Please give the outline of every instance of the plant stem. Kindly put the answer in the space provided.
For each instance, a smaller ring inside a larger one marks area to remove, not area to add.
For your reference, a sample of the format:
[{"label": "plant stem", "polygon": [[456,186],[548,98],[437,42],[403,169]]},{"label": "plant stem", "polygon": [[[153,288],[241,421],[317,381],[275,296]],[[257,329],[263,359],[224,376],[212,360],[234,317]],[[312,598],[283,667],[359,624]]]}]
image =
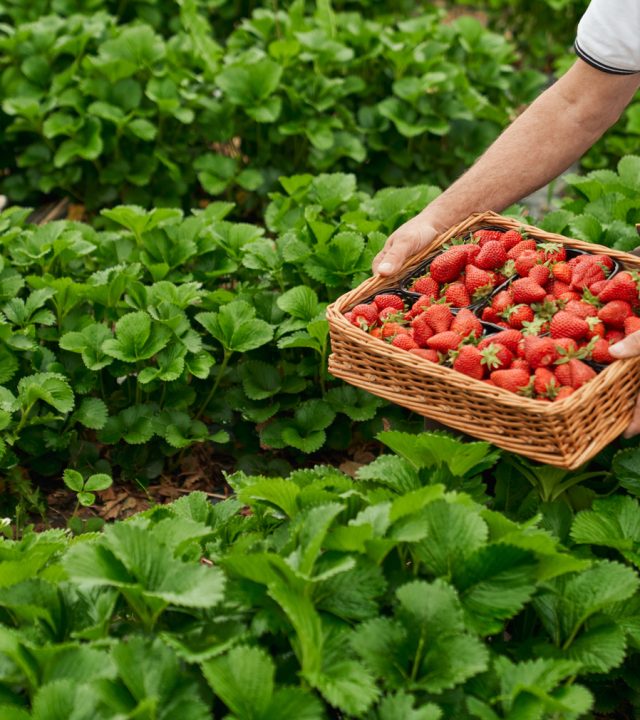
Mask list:
[{"label": "plant stem", "polygon": [[225,349],[223,359],[215,382],[211,390],[200,407],[195,417],[196,420],[200,418],[203,413],[214,396],[226,369],[230,358],[234,352]]}]

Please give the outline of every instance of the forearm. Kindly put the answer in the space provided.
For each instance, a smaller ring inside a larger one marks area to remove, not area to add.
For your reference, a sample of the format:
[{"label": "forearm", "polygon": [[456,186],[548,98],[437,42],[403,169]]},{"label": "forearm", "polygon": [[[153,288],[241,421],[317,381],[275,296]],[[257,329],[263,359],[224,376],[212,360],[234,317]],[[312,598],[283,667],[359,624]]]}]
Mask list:
[{"label": "forearm", "polygon": [[562,78],[544,93],[520,116],[512,123],[476,163],[457,181],[421,213],[424,220],[442,231],[475,211],[493,210],[498,212],[544,185],[564,171],[588,149],[616,120],[635,92],[638,82],[635,76],[607,76],[578,60],[576,65]]}]

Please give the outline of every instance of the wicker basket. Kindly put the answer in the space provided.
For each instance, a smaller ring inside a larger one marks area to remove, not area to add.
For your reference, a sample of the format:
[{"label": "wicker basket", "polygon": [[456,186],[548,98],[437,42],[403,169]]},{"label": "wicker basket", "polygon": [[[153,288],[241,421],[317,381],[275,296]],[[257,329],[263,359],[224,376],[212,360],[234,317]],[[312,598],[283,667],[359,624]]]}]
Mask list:
[{"label": "wicker basket", "polygon": [[327,308],[332,348],[328,369],[333,375],[422,415],[508,450],[541,462],[569,469],[575,468],[587,461],[622,432],[630,421],[640,384],[640,358],[616,361],[565,400],[547,403],[513,394],[500,388],[490,386],[448,368],[425,361],[369,335],[344,318],[342,314],[364,299],[387,288],[395,287],[437,247],[471,230],[488,225],[496,225],[505,229],[524,229],[531,237],[546,242],[557,242],[593,253],[607,254],[629,268],[640,268],[640,258],[601,246],[569,239],[490,212],[475,214],[440,236],[430,248],[412,259],[412,264],[393,276],[385,278],[375,276],[341,297]]}]

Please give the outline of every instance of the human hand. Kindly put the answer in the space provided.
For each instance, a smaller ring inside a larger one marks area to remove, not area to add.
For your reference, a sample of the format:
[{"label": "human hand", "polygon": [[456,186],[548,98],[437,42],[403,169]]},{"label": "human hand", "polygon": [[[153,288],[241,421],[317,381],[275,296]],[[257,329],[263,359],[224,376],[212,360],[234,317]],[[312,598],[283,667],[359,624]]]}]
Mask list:
[{"label": "human hand", "polygon": [[[622,340],[610,347],[609,351],[612,356],[617,359],[628,358],[640,356],[640,331],[630,334]],[[632,419],[624,433],[624,437],[628,438],[632,437],[640,432],[640,395],[637,401]]]},{"label": "human hand", "polygon": [[427,218],[424,213],[420,213],[395,230],[388,238],[383,248],[374,259],[372,266],[373,272],[383,276],[389,276],[401,269],[407,259],[428,247],[435,239],[439,232]]}]

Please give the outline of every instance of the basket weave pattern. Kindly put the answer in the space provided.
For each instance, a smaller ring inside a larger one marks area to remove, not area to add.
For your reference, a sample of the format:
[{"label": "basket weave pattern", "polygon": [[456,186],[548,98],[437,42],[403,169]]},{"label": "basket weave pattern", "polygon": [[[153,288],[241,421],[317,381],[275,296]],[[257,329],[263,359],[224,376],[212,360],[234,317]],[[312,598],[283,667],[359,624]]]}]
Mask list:
[{"label": "basket weave pattern", "polygon": [[640,257],[551,233],[490,212],[474,214],[439,237],[429,249],[414,257],[410,266],[387,278],[373,277],[340,298],[327,309],[332,349],[328,370],[335,376],[422,415],[508,450],[541,462],[572,469],[584,463],[621,433],[630,421],[640,384],[640,358],[617,360],[565,400],[549,403],[515,395],[500,388],[490,386],[446,367],[425,361],[368,334],[350,323],[342,314],[372,294],[394,287],[435,249],[452,239],[487,224],[518,230],[524,228],[529,236],[542,242],[557,242],[596,254],[607,254],[627,267],[640,269]]}]

